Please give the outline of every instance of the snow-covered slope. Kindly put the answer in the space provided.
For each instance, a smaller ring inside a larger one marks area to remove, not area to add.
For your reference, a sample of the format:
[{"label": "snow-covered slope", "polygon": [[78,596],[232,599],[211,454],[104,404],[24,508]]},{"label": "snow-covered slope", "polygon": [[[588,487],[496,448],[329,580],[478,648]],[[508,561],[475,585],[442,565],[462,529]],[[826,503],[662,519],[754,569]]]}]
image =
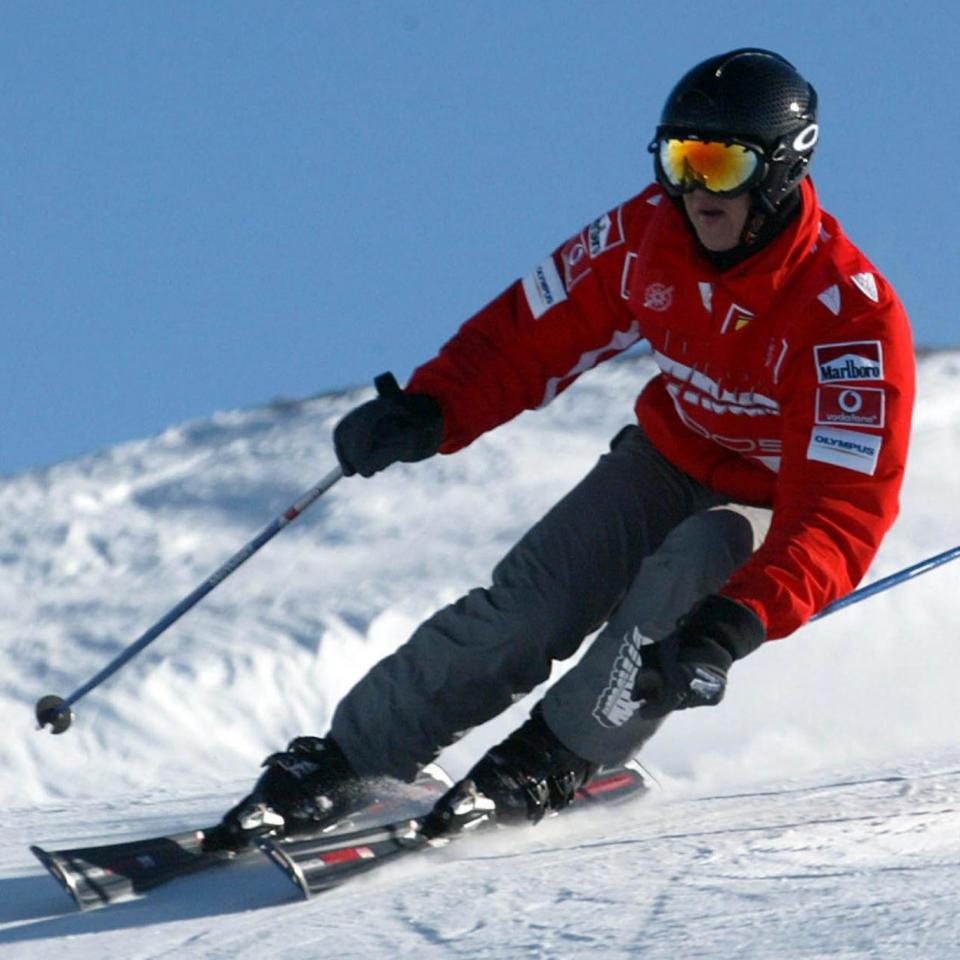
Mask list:
[{"label": "snow-covered slope", "polygon": [[[69,934],[73,957],[130,956],[575,956],[585,948],[605,956],[953,957],[958,936],[960,861],[960,729],[954,692],[960,657],[954,633],[956,568],[946,567],[815,624],[737,665],[724,706],[672,718],[646,753],[666,789],[622,820],[579,818],[459,851],[434,874],[418,864],[307,904],[266,910],[293,895],[268,864],[183,881],[142,901],[81,918],[26,853],[26,841],[59,842],[118,832],[131,836],[208,820],[244,791],[263,756],[297,733],[322,733],[338,698],[367,667],[404,640],[419,619],[480,581],[522,530],[583,473],[630,414],[632,397],[653,368],[636,357],[592,372],[545,411],[525,415],[456,456],[392,470],[374,480],[346,479],[113,679],[79,702],[74,728],[59,738],[35,731],[32,704],[44,693],[70,694],[331,468],[330,428],[366,391],[217,416],[69,463],[0,481],[0,795],[11,826],[0,841],[0,956],[59,956]],[[960,541],[960,504],[953,493],[960,460],[960,354],[940,352],[922,360],[913,449],[901,516],[870,573],[875,579]],[[469,736],[442,758],[454,774],[525,714],[521,703],[506,716]]]}]

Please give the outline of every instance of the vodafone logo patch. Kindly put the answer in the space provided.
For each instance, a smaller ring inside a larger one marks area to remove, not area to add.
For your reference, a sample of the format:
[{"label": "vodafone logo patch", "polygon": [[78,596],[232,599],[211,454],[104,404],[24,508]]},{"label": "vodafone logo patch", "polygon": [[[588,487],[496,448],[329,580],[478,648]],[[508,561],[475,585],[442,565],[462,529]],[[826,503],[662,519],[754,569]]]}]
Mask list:
[{"label": "vodafone logo patch", "polygon": [[882,428],[885,423],[885,392],[882,388],[837,386],[826,385],[818,388],[816,399],[816,413],[815,422],[820,425],[852,425]]},{"label": "vodafone logo patch", "polygon": [[566,289],[570,291],[578,281],[591,272],[591,265],[587,250],[587,243],[583,232],[566,243],[560,252],[564,269]]}]

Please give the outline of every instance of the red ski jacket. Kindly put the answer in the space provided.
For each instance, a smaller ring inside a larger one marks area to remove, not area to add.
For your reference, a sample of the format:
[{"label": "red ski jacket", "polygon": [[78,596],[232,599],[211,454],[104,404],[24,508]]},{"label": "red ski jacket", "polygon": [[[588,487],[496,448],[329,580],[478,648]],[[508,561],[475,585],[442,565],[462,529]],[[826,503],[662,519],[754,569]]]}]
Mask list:
[{"label": "red ski jacket", "polygon": [[763,546],[724,586],[722,593],[752,608],[765,623],[769,639],[785,636],[859,583],[897,513],[914,397],[914,357],[908,319],[893,289],[845,235],[836,220],[820,208],[810,179],[801,184],[801,214],[773,242],[735,268],[719,273],[704,255],[677,208],[656,184],[588,226],[464,324],[437,357],[416,370],[407,388],[436,397],[446,417],[443,453],[451,453],[524,410],[546,405],[585,371],[646,338],[661,372],[643,387],[635,407],[639,423],[665,457],[701,483],[735,501],[773,507],[773,520]]}]

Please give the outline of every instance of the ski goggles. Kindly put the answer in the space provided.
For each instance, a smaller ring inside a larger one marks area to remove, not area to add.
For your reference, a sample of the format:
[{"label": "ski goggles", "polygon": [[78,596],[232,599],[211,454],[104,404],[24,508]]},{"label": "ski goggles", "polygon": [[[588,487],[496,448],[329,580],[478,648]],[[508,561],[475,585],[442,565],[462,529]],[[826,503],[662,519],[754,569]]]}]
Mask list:
[{"label": "ski goggles", "polygon": [[732,197],[742,194],[755,185],[763,176],[765,165],[762,152],[753,146],[737,142],[666,137],[655,141],[650,148],[655,156],[658,178],[663,186],[672,192],[687,193],[699,187],[719,196]]}]

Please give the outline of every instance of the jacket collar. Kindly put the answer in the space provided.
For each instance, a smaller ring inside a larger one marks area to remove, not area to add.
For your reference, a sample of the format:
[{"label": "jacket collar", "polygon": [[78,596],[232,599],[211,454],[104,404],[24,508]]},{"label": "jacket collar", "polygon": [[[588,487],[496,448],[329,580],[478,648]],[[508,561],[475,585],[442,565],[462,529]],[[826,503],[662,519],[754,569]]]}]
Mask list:
[{"label": "jacket collar", "polygon": [[740,279],[749,277],[754,285],[762,278],[773,292],[781,288],[800,262],[808,255],[815,245],[819,236],[821,212],[815,188],[811,180],[807,178],[800,184],[801,198],[801,208],[799,214],[783,232],[754,255],[722,274],[722,282],[735,283]]},{"label": "jacket collar", "polygon": [[821,210],[813,183],[807,177],[801,184],[801,208],[799,213],[782,233],[755,254],[728,270],[720,271],[707,258],[681,212],[671,203],[660,203],[659,209],[662,219],[650,252],[655,260],[661,263],[672,262],[677,268],[696,271],[703,280],[725,288],[737,302],[750,303],[753,309],[760,310],[793,276],[798,266],[814,248],[820,235]]}]

